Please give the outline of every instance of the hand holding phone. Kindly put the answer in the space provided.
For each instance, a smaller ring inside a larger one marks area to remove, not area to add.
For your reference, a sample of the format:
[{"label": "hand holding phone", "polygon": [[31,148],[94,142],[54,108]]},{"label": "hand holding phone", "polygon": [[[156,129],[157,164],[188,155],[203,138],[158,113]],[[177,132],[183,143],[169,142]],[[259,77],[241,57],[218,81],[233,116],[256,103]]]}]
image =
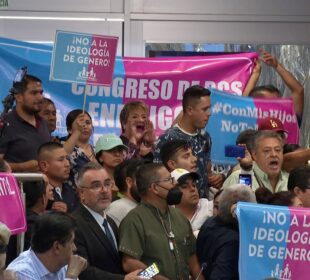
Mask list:
[{"label": "hand holding phone", "polygon": [[156,264],[157,263],[154,263],[148,267],[140,272],[138,275],[140,278],[145,279],[150,279],[158,274],[159,274],[159,270]]},{"label": "hand holding phone", "polygon": [[250,174],[239,174],[239,184],[245,185],[248,186],[250,186],[251,188],[252,184],[252,175]]}]

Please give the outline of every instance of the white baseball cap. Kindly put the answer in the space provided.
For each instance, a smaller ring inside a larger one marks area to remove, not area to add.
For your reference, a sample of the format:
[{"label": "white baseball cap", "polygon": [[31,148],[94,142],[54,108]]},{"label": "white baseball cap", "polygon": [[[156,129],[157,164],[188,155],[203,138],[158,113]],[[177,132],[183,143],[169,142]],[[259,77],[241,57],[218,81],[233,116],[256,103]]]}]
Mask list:
[{"label": "white baseball cap", "polygon": [[194,180],[198,180],[200,177],[198,173],[194,172],[190,172],[186,170],[181,168],[177,168],[171,172],[171,176],[175,179],[176,182],[181,184],[185,183],[186,179],[189,177],[190,177]]}]

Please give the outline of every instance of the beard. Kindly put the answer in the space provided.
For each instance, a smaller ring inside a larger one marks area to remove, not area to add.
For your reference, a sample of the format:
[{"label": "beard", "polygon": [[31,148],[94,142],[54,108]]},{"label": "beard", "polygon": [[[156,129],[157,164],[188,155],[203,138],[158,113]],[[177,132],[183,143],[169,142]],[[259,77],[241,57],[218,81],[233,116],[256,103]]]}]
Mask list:
[{"label": "beard", "polygon": [[38,109],[36,109],[27,105],[23,104],[22,108],[24,112],[30,115],[39,113],[40,111],[41,107]]}]

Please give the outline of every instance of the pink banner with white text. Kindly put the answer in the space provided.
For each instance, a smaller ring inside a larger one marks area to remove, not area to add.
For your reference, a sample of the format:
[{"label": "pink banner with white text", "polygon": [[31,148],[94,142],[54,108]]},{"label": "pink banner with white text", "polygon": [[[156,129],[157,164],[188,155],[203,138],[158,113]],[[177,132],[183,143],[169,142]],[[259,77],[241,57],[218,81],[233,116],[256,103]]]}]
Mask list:
[{"label": "pink banner with white text", "polygon": [[18,184],[15,178],[12,174],[4,173],[0,173],[0,222],[6,224],[13,234],[17,234],[26,231],[27,227],[24,208],[22,199]]}]

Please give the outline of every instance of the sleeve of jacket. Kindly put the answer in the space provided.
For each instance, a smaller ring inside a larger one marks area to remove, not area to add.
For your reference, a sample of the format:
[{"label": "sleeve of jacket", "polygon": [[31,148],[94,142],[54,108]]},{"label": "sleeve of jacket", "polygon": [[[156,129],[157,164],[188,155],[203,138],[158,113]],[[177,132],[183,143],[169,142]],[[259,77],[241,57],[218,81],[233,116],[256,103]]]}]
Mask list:
[{"label": "sleeve of jacket", "polygon": [[238,265],[239,253],[238,255],[239,247],[239,241],[236,239],[229,242],[230,243],[225,243],[215,256],[215,260],[212,264],[212,268],[208,279],[211,280],[237,280],[239,279],[238,274]]}]

